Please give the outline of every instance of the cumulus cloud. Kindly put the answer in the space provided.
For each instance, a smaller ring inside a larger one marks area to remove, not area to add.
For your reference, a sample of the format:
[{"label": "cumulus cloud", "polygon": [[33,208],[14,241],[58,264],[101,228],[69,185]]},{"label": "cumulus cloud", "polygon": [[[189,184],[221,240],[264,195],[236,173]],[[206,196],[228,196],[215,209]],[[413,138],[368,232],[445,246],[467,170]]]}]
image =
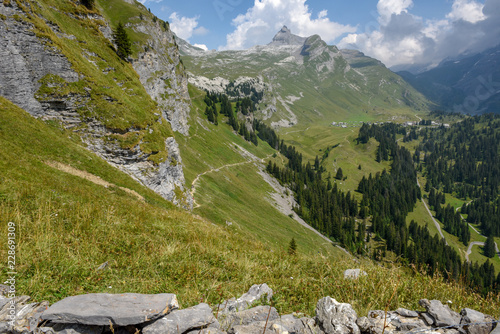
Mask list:
[{"label": "cumulus cloud", "polygon": [[208,51],[208,47],[204,44],[194,44],[193,46],[201,49],[205,51]]},{"label": "cumulus cloud", "polygon": [[356,28],[348,25],[344,25],[331,21],[328,17],[328,12],[324,9],[314,16],[306,4],[306,0],[255,0],[254,6],[247,10],[245,14],[238,15],[232,22],[236,29],[226,37],[227,41],[225,46],[221,46],[220,49],[244,49],[259,44],[268,44],[283,25],[287,25],[293,33],[302,36],[309,36],[314,34],[318,34],[327,42],[331,42],[343,35],[350,32],[355,32]]},{"label": "cumulus cloud", "polygon": [[150,3],[159,3],[163,1],[164,0],[138,0],[139,2],[143,4]]},{"label": "cumulus cloud", "polygon": [[186,17],[180,17],[175,11],[169,16],[170,22],[170,26],[173,32],[179,37],[187,41],[194,35],[206,35],[209,30],[202,26],[198,27],[198,21],[199,17],[198,16],[190,18]]},{"label": "cumulus cloud", "polygon": [[474,0],[454,0],[449,13],[443,18],[439,20],[426,20],[411,13],[411,9],[413,4],[411,0],[379,0],[377,8],[379,27],[374,30],[348,35],[338,44],[344,48],[356,48],[380,60],[390,67],[401,65],[419,65],[434,66],[447,57],[454,56],[466,52],[480,52],[487,48],[495,46],[500,42],[500,25],[498,24],[500,16],[500,0],[486,0],[484,5]]}]

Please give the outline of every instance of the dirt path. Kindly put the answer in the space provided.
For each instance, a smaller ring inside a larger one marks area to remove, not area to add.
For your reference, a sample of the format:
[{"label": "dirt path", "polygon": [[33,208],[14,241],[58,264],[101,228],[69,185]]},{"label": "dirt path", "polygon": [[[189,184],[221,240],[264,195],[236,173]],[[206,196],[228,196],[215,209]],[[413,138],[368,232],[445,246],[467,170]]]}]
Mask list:
[{"label": "dirt path", "polygon": [[[445,240],[445,244],[448,245],[447,241],[442,232],[441,228],[439,224],[435,219],[432,214],[424,199],[422,197],[421,200],[435,225],[437,229],[439,234],[440,234],[441,238]],[[420,184],[417,177],[417,183],[420,188],[421,188]]]},{"label": "dirt path", "polygon": [[216,168],[213,168],[197,175],[193,181],[191,187],[190,194],[193,200],[193,209],[200,207],[201,205],[197,203],[194,196],[196,192],[196,186],[199,181],[201,177],[209,173],[218,172],[222,169],[228,168],[232,167],[251,163],[258,162],[264,163],[265,159],[267,159],[272,155],[268,155],[267,157],[260,159],[239,146],[237,147],[243,152],[239,152],[243,157],[248,159],[248,160],[236,163],[231,164],[227,164]]},{"label": "dirt path", "polygon": [[51,161],[44,162],[49,166],[59,170],[70,174],[87,180],[96,184],[107,188],[112,187],[116,187],[136,197],[141,201],[145,201],[144,200],[143,196],[132,190],[127,188],[117,186],[104,180],[97,176],[92,174],[85,171],[80,170],[68,165],[59,162]]}]

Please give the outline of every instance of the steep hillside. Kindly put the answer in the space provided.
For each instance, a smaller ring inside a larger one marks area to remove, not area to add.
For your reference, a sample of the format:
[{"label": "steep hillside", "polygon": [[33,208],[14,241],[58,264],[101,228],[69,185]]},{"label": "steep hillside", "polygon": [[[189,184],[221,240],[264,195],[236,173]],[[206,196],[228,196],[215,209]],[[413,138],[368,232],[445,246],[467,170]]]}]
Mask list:
[{"label": "steep hillside", "polygon": [[[498,317],[498,301],[483,298],[454,284],[446,284],[438,277],[432,277],[390,266],[386,268],[363,260],[359,263],[325,254],[304,252],[300,243],[297,256],[290,256],[282,245],[257,241],[236,227],[214,225],[211,221],[175,208],[161,197],[87,150],[75,134],[53,123],[37,120],[0,96],[0,215],[4,221],[0,226],[0,234],[7,235],[7,221],[15,222],[16,229],[16,294],[28,294],[36,301],[47,300],[53,302],[69,295],[96,292],[122,293],[127,292],[152,293],[176,292],[183,308],[204,301],[214,305],[224,299],[240,295],[254,283],[267,282],[275,292],[274,305],[281,312],[303,312],[313,315],[317,299],[329,295],[340,301],[352,303],[359,315],[365,315],[368,309],[383,309],[390,300],[390,308],[418,308],[417,301],[422,298],[452,300],[454,310],[470,307]],[[356,281],[342,279],[343,271],[354,265],[363,268],[369,276]],[[0,245],[0,256],[7,258],[7,242]],[[2,266],[2,278],[9,270]],[[105,262],[104,270],[96,269]]]},{"label": "steep hillside", "polygon": [[[77,1],[4,1],[0,6],[0,52],[2,59],[0,70],[0,85],[2,95],[38,118],[60,122],[66,128],[78,133],[91,150],[166,198],[186,207],[191,207],[190,197],[185,193],[182,163],[172,129],[180,131],[188,131],[185,127],[189,100],[186,80],[172,35],[167,25],[158,21],[142,6],[119,1],[103,1],[103,5],[93,10],[89,10]],[[111,30],[120,20],[124,20],[133,43],[132,65],[118,57],[110,40]],[[157,86],[156,90],[147,85],[142,86],[141,81]],[[161,71],[153,72],[155,67],[161,66]],[[141,21],[135,26],[133,17]],[[148,46],[154,47],[156,51],[148,51]],[[157,84],[158,79],[163,81],[163,86]]]},{"label": "steep hillside", "polygon": [[500,113],[500,45],[481,53],[453,60],[448,60],[443,62],[437,67],[428,71],[415,75],[407,71],[398,73],[428,98],[438,104],[444,109],[448,111],[471,114],[476,114],[492,112],[496,113]]}]

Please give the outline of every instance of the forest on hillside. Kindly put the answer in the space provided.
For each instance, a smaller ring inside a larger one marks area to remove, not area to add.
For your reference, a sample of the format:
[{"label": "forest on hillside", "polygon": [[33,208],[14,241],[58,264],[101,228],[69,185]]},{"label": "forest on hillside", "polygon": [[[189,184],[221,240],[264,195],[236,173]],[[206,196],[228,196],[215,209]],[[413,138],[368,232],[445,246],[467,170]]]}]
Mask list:
[{"label": "forest on hillside", "polygon": [[[423,172],[426,177],[425,191],[430,193],[427,200],[448,233],[455,235],[466,245],[470,242],[470,234],[467,222],[479,224],[483,233],[488,236],[500,236],[499,187],[499,167],[500,117],[492,115],[467,118],[449,128],[422,126],[409,128],[394,123],[376,124],[365,124],[360,128],[357,140],[358,145],[366,144],[373,137],[378,143],[375,158],[376,162],[387,161],[391,163],[390,169],[371,175],[363,176],[356,190],[363,196],[359,204],[354,195],[340,190],[322,165],[323,160],[303,161],[303,157],[293,145],[287,145],[272,128],[254,117],[254,101],[247,99],[232,101],[224,94],[207,94],[205,100],[207,107],[205,113],[209,121],[217,125],[219,114],[227,117],[226,123],[248,141],[258,145],[258,137],[287,158],[287,163],[281,167],[270,161],[265,170],[293,192],[297,204],[294,211],[309,224],[323,234],[352,252],[381,261],[392,251],[400,263],[417,266],[431,275],[439,272],[449,280],[460,281],[483,293],[495,290],[500,292],[500,273],[496,277],[493,264],[488,260],[482,265],[463,261],[457,251],[437,235],[432,236],[427,228],[420,226],[414,221],[407,223],[407,215],[413,211],[418,200],[422,198],[422,191],[417,182],[417,171]],[[447,193],[469,201],[469,205],[464,205],[459,212],[449,205],[444,206]],[[397,136],[403,136],[404,142],[419,140],[417,148],[412,152],[397,143]],[[378,241],[378,246],[371,249],[367,246],[372,238]],[[341,180],[345,177],[339,167],[336,178]],[[467,221],[463,220],[460,213],[467,214]]]}]

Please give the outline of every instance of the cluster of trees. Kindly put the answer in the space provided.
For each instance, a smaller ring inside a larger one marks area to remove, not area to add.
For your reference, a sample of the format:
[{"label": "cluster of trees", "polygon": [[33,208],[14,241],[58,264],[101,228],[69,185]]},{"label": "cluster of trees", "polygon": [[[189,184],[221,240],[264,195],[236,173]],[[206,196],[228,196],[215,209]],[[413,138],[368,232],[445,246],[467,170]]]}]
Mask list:
[{"label": "cluster of trees", "polygon": [[475,224],[479,224],[483,235],[492,236],[500,237],[500,197],[493,201],[489,201],[486,196],[482,196],[479,198],[474,200],[468,205],[464,204],[461,209],[462,214],[467,214],[466,220],[470,223]]},{"label": "cluster of trees", "polygon": [[250,82],[245,82],[235,86],[235,81],[231,81],[226,88],[226,94],[231,97],[236,97],[245,96],[251,100],[254,105],[259,103],[263,99],[264,91],[258,92],[255,88]]},{"label": "cluster of trees", "polygon": [[[491,114],[467,118],[455,124],[450,128],[441,127],[432,129],[422,129],[418,134],[423,138],[417,149],[416,155],[424,154],[423,160],[427,179],[426,190],[431,188],[442,189],[444,193],[449,193],[465,200],[472,199],[471,204],[462,206],[461,213],[466,214],[468,223],[479,224],[484,235],[500,236],[500,119],[499,115]],[[442,222],[456,235],[465,243],[469,240],[468,231],[457,215],[451,215],[452,209],[441,209],[436,207],[436,215],[443,215]],[[415,157],[417,163],[421,162],[419,158]]]},{"label": "cluster of trees", "polygon": [[[500,273],[495,280],[493,265],[488,262],[481,265],[462,262],[458,253],[437,235],[431,236],[426,226],[422,227],[413,221],[407,227],[406,220],[408,212],[412,210],[421,193],[416,182],[416,170],[413,162],[415,158],[404,148],[398,147],[394,136],[401,132],[396,125],[389,125],[361,127],[359,142],[367,142],[372,137],[376,137],[384,142],[392,163],[390,172],[383,171],[374,177],[363,178],[359,184],[358,191],[364,195],[360,205],[360,216],[372,215],[372,231],[379,237],[384,238],[386,242],[385,249],[392,251],[403,260],[425,269],[430,274],[440,271],[447,279],[460,280],[484,293],[500,288]],[[440,219],[444,220],[447,231],[459,231],[468,230],[467,225],[462,222],[459,215],[450,207],[442,209],[441,204],[445,202],[445,195],[431,188],[430,202],[436,209],[441,207]],[[373,258],[380,259],[380,250],[374,250]]]},{"label": "cluster of trees", "polygon": [[302,163],[302,156],[293,145],[288,146],[277,136],[273,129],[259,121],[255,121],[258,136],[288,158],[288,164],[282,168],[271,162],[267,165],[267,172],[277,178],[281,183],[289,186],[294,193],[297,205],[293,210],[309,224],[331,239],[339,242],[344,246],[354,251],[362,252],[364,248],[366,229],[366,225],[360,224],[358,233],[356,233],[356,223],[355,218],[358,213],[358,204],[353,194],[340,191],[334,183],[333,187],[329,177],[326,183],[323,177],[323,169],[319,163],[319,158],[316,159],[314,165]]},{"label": "cluster of trees", "polygon": [[430,206],[436,213],[436,218],[444,224],[444,229],[449,233],[453,235],[457,236],[462,243],[467,246],[470,240],[470,232],[467,223],[463,221],[461,216],[449,203],[446,207],[442,207],[441,204],[445,204],[445,194],[438,191],[438,192],[433,188],[429,191],[428,201]]},{"label": "cluster of trees", "polygon": [[[246,140],[257,146],[258,142],[257,136],[255,132],[255,122],[253,122],[247,126],[246,120],[240,121],[237,120],[232,104],[227,95],[207,92],[204,101],[206,105],[205,113],[208,120],[218,126],[218,119],[219,113],[217,109],[217,105],[220,104],[220,114],[228,117],[227,123]],[[236,111],[242,110],[238,108]]]}]

